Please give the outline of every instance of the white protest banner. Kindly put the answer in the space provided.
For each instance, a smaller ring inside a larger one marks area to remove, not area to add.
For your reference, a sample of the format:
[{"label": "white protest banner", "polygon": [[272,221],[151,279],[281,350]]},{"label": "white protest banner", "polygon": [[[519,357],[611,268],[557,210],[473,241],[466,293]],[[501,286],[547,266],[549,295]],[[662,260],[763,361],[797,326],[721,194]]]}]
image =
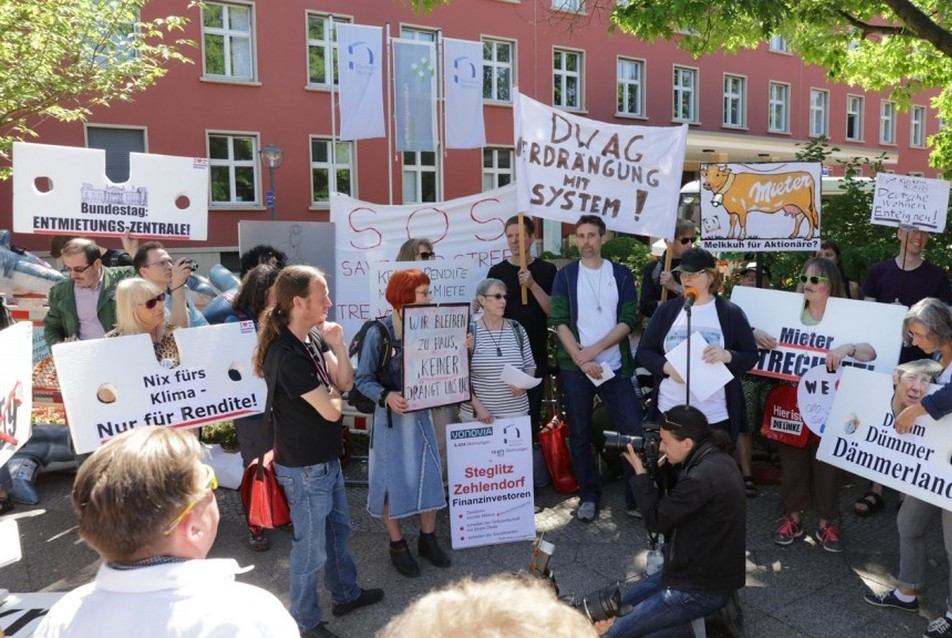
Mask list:
[{"label": "white protest banner", "polygon": [[[952,414],[937,422],[926,415],[916,420],[912,433],[901,435],[894,431],[893,391],[892,375],[848,368],[843,374],[817,454],[819,460],[948,510],[952,510],[952,466],[949,462],[949,451],[952,447]],[[939,387],[933,385],[931,392]]]},{"label": "white protest banner", "polygon": [[207,240],[209,159],[137,153],[129,153],[130,174],[127,182],[120,185],[112,183],[105,173],[106,155],[104,150],[17,142],[13,145],[13,181],[14,231],[32,234],[80,234],[86,236],[117,236],[127,232],[141,239]]},{"label": "white protest banner", "polygon": [[722,164],[701,164],[701,246],[710,251],[795,251],[816,250],[820,246],[821,164],[813,162],[788,162],[784,163]]},{"label": "white protest banner", "polygon": [[942,233],[945,229],[948,207],[950,186],[949,182],[944,180],[885,173],[877,173],[875,181],[875,186],[870,223],[895,227],[900,225],[913,226],[921,230],[933,233]]},{"label": "white protest banner", "polygon": [[826,422],[843,372],[848,366],[839,366],[835,372],[828,371],[825,365],[819,365],[810,369],[801,377],[797,387],[797,404],[802,420],[813,433],[822,436],[824,432]]},{"label": "white protest banner", "polygon": [[533,539],[535,535],[534,502],[530,424],[529,416],[509,418],[497,418],[492,425],[475,422],[448,425],[446,430],[447,470],[451,527],[451,545],[455,549]]},{"label": "white protest banner", "polygon": [[0,466],[6,464],[16,451],[28,441],[31,435],[33,344],[33,325],[28,322],[18,322],[0,332],[0,350],[3,354],[3,365],[0,365]]},{"label": "white protest banner", "polygon": [[470,400],[469,373],[469,358],[465,343],[469,319],[469,304],[442,304],[438,305],[407,305],[403,307],[403,340],[404,350],[403,373],[403,395],[411,411],[459,403]]},{"label": "white protest banner", "polygon": [[371,262],[368,280],[369,286],[370,312],[374,317],[387,316],[392,310],[385,297],[386,288],[392,274],[398,270],[415,269],[424,272],[430,279],[430,289],[433,299],[443,303],[470,303],[475,297],[475,288],[485,272],[481,270],[477,272],[469,259],[448,259],[407,262]]},{"label": "white protest banner", "polygon": [[813,326],[805,326],[800,319],[804,301],[803,293],[799,293],[735,286],[730,299],[742,308],[747,315],[750,325],[766,332],[778,340],[778,347],[771,350],[761,349],[759,360],[750,373],[792,381],[797,381],[813,367],[824,364],[827,351],[847,344],[868,343],[876,350],[876,358],[867,362],[859,362],[848,357],[844,359],[845,365],[890,372],[898,362],[901,345],[902,320],[907,310],[903,305],[882,304],[838,298],[829,298],[821,323]]},{"label": "white protest banner", "polygon": [[352,140],[385,137],[384,105],[382,88],[384,60],[382,53],[383,29],[377,26],[346,24],[336,23],[338,61],[341,125],[339,139]]},{"label": "white protest banner", "polygon": [[483,46],[482,42],[444,38],[445,98],[446,148],[480,148],[486,146],[485,130],[483,112]]},{"label": "white protest banner", "polygon": [[[335,275],[339,283],[334,301],[337,312],[335,320],[342,325],[348,338],[353,337],[366,320],[373,318],[369,296],[369,263],[395,260],[402,243],[411,238],[427,238],[433,243],[436,263],[463,258],[476,273],[486,273],[490,267],[511,255],[505,236],[505,221],[516,212],[515,186],[509,185],[503,188],[445,202],[391,206],[361,201],[338,193],[332,194],[330,220],[335,224],[337,265]],[[435,296],[434,302],[445,301]]]},{"label": "white protest banner", "polygon": [[[180,428],[189,428],[263,412],[266,395],[266,383],[254,373],[251,362],[256,336],[252,321],[176,330],[174,334],[182,364],[173,368],[163,367],[156,359],[150,336],[145,334],[56,344],[52,349],[74,445],[78,453],[92,452],[106,441],[131,428],[151,425]],[[122,367],[103,365],[103,361],[122,361]]]},{"label": "white protest banner", "polygon": [[515,172],[519,210],[527,214],[574,224],[582,213],[600,215],[609,229],[634,234],[673,238],[687,138],[688,125],[665,127],[610,124],[589,119],[547,106],[523,95],[516,90],[514,104]]},{"label": "white protest banner", "polygon": [[69,592],[55,592],[53,593],[10,593],[0,611],[0,632],[9,638],[28,638],[33,635],[43,618],[54,604]]}]

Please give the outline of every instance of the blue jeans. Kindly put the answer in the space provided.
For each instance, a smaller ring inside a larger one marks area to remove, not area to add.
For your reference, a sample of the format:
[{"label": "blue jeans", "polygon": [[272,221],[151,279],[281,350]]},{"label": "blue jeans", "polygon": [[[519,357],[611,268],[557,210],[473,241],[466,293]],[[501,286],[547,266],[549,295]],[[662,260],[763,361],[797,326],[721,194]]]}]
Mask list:
[{"label": "blue jeans", "polygon": [[290,559],[290,612],[302,633],[318,625],[322,620],[322,612],[318,600],[318,572],[324,566],[324,582],[334,602],[339,604],[355,600],[362,591],[357,583],[355,563],[346,545],[351,527],[343,477],[339,462],[335,460],[326,463],[300,467],[288,467],[274,463],[275,476],[287,495],[294,530]]},{"label": "blue jeans", "polygon": [[[642,435],[643,413],[630,378],[624,378],[618,375],[596,387],[584,372],[573,370],[561,370],[560,375],[566,415],[568,421],[573,468],[580,491],[580,500],[599,503],[601,488],[597,468],[591,452],[591,420],[595,394],[599,396],[612,416],[614,429],[627,435]],[[636,506],[629,484],[634,469],[625,461],[623,467],[626,486],[625,493],[626,507],[631,510]]]},{"label": "blue jeans", "polygon": [[608,638],[633,638],[647,636],[658,638],[692,637],[691,620],[709,615],[727,603],[730,594],[705,592],[689,592],[660,587],[660,581],[663,571],[659,571],[635,584],[622,594],[622,603],[633,607],[631,613],[618,617],[604,636]]}]

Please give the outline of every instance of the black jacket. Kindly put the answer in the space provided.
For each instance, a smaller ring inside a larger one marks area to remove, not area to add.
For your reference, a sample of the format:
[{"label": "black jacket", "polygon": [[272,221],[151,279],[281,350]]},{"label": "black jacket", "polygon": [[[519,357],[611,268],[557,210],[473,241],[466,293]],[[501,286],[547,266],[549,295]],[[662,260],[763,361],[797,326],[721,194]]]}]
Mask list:
[{"label": "black jacket", "polygon": [[663,496],[646,473],[631,478],[631,487],[649,532],[666,534],[667,550],[660,586],[684,591],[726,593],[742,588],[745,583],[746,497],[742,477],[733,458],[709,440],[696,447],[682,465],[675,486]]}]

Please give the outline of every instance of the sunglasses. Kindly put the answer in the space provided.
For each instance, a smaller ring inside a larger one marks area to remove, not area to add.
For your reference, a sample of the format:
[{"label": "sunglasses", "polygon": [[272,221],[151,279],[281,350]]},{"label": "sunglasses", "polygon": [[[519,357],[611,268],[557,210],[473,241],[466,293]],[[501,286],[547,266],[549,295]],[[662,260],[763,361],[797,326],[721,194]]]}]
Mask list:
[{"label": "sunglasses", "polygon": [[163,531],[163,536],[168,536],[184,518],[201,500],[209,490],[216,490],[218,487],[218,481],[213,469],[210,465],[203,464],[202,466],[205,470],[207,474],[207,481],[203,487],[201,496],[191,501],[185,508]]},{"label": "sunglasses", "polygon": [[808,275],[801,274],[799,277],[800,284],[805,284],[808,282],[814,285],[816,285],[821,282],[825,282],[829,281],[829,277],[824,276]]},{"label": "sunglasses", "polygon": [[429,260],[435,257],[437,253],[433,252],[425,251],[420,251],[422,252],[418,253],[418,257],[422,260]]},{"label": "sunglasses", "polygon": [[487,294],[482,296],[490,298],[494,298],[497,300],[506,300],[508,299],[508,295],[503,293],[497,293],[493,294]]},{"label": "sunglasses", "polygon": [[156,305],[165,301],[166,297],[166,293],[161,293],[157,296],[149,299],[145,301],[143,305],[149,310],[154,309]]},{"label": "sunglasses", "polygon": [[81,274],[90,268],[94,264],[87,264],[86,266],[78,267],[70,267],[66,266],[60,271],[64,274],[67,274],[71,272],[77,274]]},{"label": "sunglasses", "polygon": [[415,291],[416,294],[419,295],[426,297],[432,296],[432,292],[429,288],[425,290],[421,291]]},{"label": "sunglasses", "polygon": [[683,245],[688,245],[693,243],[696,241],[697,237],[684,237],[677,240]]}]

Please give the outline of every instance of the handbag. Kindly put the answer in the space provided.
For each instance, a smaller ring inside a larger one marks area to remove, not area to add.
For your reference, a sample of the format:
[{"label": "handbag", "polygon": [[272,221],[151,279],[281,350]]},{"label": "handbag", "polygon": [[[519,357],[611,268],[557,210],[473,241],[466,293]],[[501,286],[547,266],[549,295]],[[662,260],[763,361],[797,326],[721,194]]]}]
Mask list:
[{"label": "handbag", "polygon": [[272,529],[286,525],[291,522],[289,506],[284,490],[277,481],[273,469],[273,450],[271,450],[252,462],[245,471],[241,483],[241,498],[245,508],[249,525]]},{"label": "handbag", "polygon": [[798,409],[797,386],[787,383],[779,383],[770,390],[765,399],[765,406],[761,430],[761,435],[770,440],[797,448],[804,448],[815,435],[811,433],[802,420]]},{"label": "handbag", "polygon": [[551,477],[553,487],[558,492],[564,494],[578,492],[578,485],[572,469],[571,458],[567,442],[568,426],[556,415],[549,423],[540,430],[539,437],[543,455]]}]

